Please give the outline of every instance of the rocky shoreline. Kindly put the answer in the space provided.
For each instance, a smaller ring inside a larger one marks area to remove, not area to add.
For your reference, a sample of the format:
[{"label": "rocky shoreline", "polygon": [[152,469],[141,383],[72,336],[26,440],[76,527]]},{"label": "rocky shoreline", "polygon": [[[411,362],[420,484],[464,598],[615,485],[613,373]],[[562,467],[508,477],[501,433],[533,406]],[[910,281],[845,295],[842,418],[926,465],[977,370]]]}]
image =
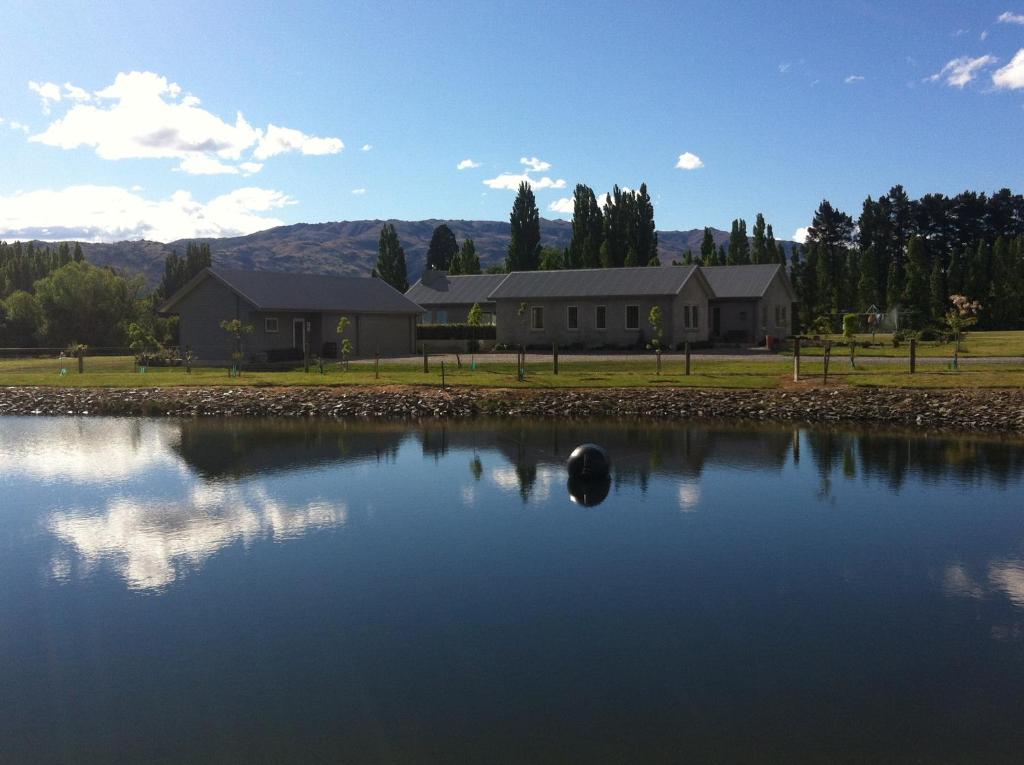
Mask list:
[{"label": "rocky shoreline", "polygon": [[625,419],[681,420],[702,419],[729,419],[749,421],[881,425],[946,430],[1024,433],[1024,390],[923,390],[844,388],[836,389],[804,388],[769,390],[690,389],[686,388],[531,390],[396,387],[180,388],[103,389],[0,387],[0,415],[212,417],[312,417],[397,420],[490,418]]}]

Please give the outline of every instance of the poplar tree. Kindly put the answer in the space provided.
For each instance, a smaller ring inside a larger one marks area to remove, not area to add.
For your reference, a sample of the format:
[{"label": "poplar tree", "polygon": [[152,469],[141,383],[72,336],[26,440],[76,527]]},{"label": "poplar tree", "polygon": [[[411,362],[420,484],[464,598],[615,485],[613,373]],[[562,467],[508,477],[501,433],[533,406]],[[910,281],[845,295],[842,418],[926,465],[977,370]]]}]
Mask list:
[{"label": "poplar tree", "polygon": [[775,238],[772,225],[768,224],[766,230],[766,244],[767,258],[766,263],[775,263],[786,264],[785,250],[777,242]]},{"label": "poplar tree", "polygon": [[882,302],[878,299],[878,286],[876,276],[874,244],[860,250],[859,279],[857,289],[858,302],[865,311],[869,306]]},{"label": "poplar tree", "polygon": [[929,315],[932,320],[941,320],[945,315],[950,293],[947,287],[946,274],[942,268],[940,259],[936,257],[933,262],[929,280]]},{"label": "poplar tree", "polygon": [[636,219],[635,228],[635,245],[637,252],[638,265],[659,265],[658,250],[658,238],[654,216],[653,204],[647,190],[645,181],[635,196],[636,203],[635,208]]},{"label": "poplar tree", "polygon": [[459,263],[460,271],[461,274],[472,275],[481,274],[481,268],[480,260],[475,248],[475,243],[473,239],[467,238],[463,243],[456,259]]},{"label": "poplar tree", "polygon": [[528,182],[523,181],[519,186],[510,216],[511,237],[508,248],[507,271],[533,271],[538,269],[540,261],[540,217],[533,191]]},{"label": "poplar tree", "polygon": [[567,262],[567,268],[592,268],[601,267],[600,250],[603,239],[603,217],[595,195],[591,188],[583,184],[578,184],[574,190],[573,201],[572,235]]},{"label": "poplar tree", "polygon": [[769,257],[768,247],[766,233],[766,226],[763,214],[759,212],[756,217],[752,232],[753,240],[751,255],[753,264],[763,264],[773,261]]},{"label": "poplar tree", "polygon": [[402,293],[408,291],[408,280],[405,254],[393,224],[387,223],[381,229],[378,246],[378,258],[376,266],[373,270],[373,276],[380,278]]},{"label": "poplar tree", "polygon": [[750,251],[749,242],[747,238],[747,229],[745,219],[733,219],[726,261],[726,265],[744,265],[750,263]]},{"label": "poplar tree", "polygon": [[709,227],[705,227],[702,240],[700,247],[701,260],[704,265],[715,265],[717,260],[716,255],[716,249],[712,232]]}]

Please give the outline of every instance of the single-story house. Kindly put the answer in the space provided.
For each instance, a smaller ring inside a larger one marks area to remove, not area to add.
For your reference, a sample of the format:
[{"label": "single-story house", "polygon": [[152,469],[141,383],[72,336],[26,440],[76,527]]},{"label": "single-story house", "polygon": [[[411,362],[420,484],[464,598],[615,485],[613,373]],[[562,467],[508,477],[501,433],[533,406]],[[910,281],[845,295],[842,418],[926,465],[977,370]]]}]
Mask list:
[{"label": "single-story house", "polygon": [[708,305],[714,294],[699,268],[692,266],[676,266],[517,272],[509,273],[489,295],[496,307],[497,343],[515,346],[549,346],[555,343],[563,347],[600,348],[639,348],[651,341],[654,333],[649,321],[650,309],[659,305],[662,315],[662,345],[667,348],[675,348],[685,341],[703,341],[709,338]]},{"label": "single-story house", "polygon": [[[379,278],[231,270],[216,267],[204,269],[164,303],[160,313],[180,315],[179,333],[182,352],[191,349],[200,364],[228,361],[234,351],[234,342],[221,327],[221,321],[237,319],[254,329],[243,338],[243,353],[247,361],[268,361],[301,358],[308,339],[310,356],[337,357],[343,337],[351,341],[354,356],[400,356],[415,352],[416,320],[424,310]],[[338,335],[337,326],[342,315],[350,319],[344,335]]]},{"label": "single-story house", "polygon": [[451,275],[442,270],[429,269],[404,295],[411,300],[424,308],[423,323],[434,324],[465,323],[473,304],[480,304],[483,324],[494,324],[495,304],[489,297],[491,292],[506,278],[507,274]]},{"label": "single-story house", "polygon": [[762,343],[768,335],[781,338],[791,335],[794,324],[796,295],[783,265],[779,264],[744,265],[700,267],[713,292],[710,302],[710,339],[729,342]]}]

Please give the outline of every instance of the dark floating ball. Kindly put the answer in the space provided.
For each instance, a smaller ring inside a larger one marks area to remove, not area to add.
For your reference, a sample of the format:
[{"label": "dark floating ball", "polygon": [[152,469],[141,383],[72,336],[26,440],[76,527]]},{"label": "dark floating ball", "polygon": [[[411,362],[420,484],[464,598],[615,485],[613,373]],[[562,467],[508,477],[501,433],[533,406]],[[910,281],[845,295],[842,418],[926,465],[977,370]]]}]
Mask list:
[{"label": "dark floating ball", "polygon": [[567,461],[568,474],[571,479],[594,480],[603,480],[609,476],[611,464],[610,459],[605,449],[599,445],[587,443],[576,447],[570,455]]},{"label": "dark floating ball", "polygon": [[607,475],[602,479],[591,479],[569,478],[567,486],[569,494],[573,502],[584,507],[594,507],[602,503],[608,496],[611,485],[611,479]]}]

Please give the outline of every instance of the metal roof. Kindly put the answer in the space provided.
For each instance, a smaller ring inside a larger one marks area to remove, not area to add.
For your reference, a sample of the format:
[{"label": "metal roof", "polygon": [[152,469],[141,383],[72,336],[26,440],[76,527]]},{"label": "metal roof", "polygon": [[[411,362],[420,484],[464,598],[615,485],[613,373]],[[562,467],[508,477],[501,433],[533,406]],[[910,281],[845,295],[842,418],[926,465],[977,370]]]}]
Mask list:
[{"label": "metal roof", "polygon": [[261,311],[384,313],[422,313],[422,308],[407,298],[381,278],[232,270],[208,267],[162,306],[162,312],[167,312],[200,282],[207,277],[216,278]]},{"label": "metal roof", "polygon": [[771,282],[782,268],[781,264],[770,264],[701,267],[701,270],[711,287],[716,299],[759,298],[763,296]]},{"label": "metal roof", "polygon": [[443,272],[435,272],[416,282],[405,294],[407,298],[422,306],[433,305],[466,305],[490,303],[489,294],[509,275],[505,274],[460,275],[449,275]]},{"label": "metal roof", "polygon": [[518,272],[511,272],[490,295],[491,299],[515,299],[662,296],[677,294],[696,271],[696,266],[681,266],[640,267]]}]

